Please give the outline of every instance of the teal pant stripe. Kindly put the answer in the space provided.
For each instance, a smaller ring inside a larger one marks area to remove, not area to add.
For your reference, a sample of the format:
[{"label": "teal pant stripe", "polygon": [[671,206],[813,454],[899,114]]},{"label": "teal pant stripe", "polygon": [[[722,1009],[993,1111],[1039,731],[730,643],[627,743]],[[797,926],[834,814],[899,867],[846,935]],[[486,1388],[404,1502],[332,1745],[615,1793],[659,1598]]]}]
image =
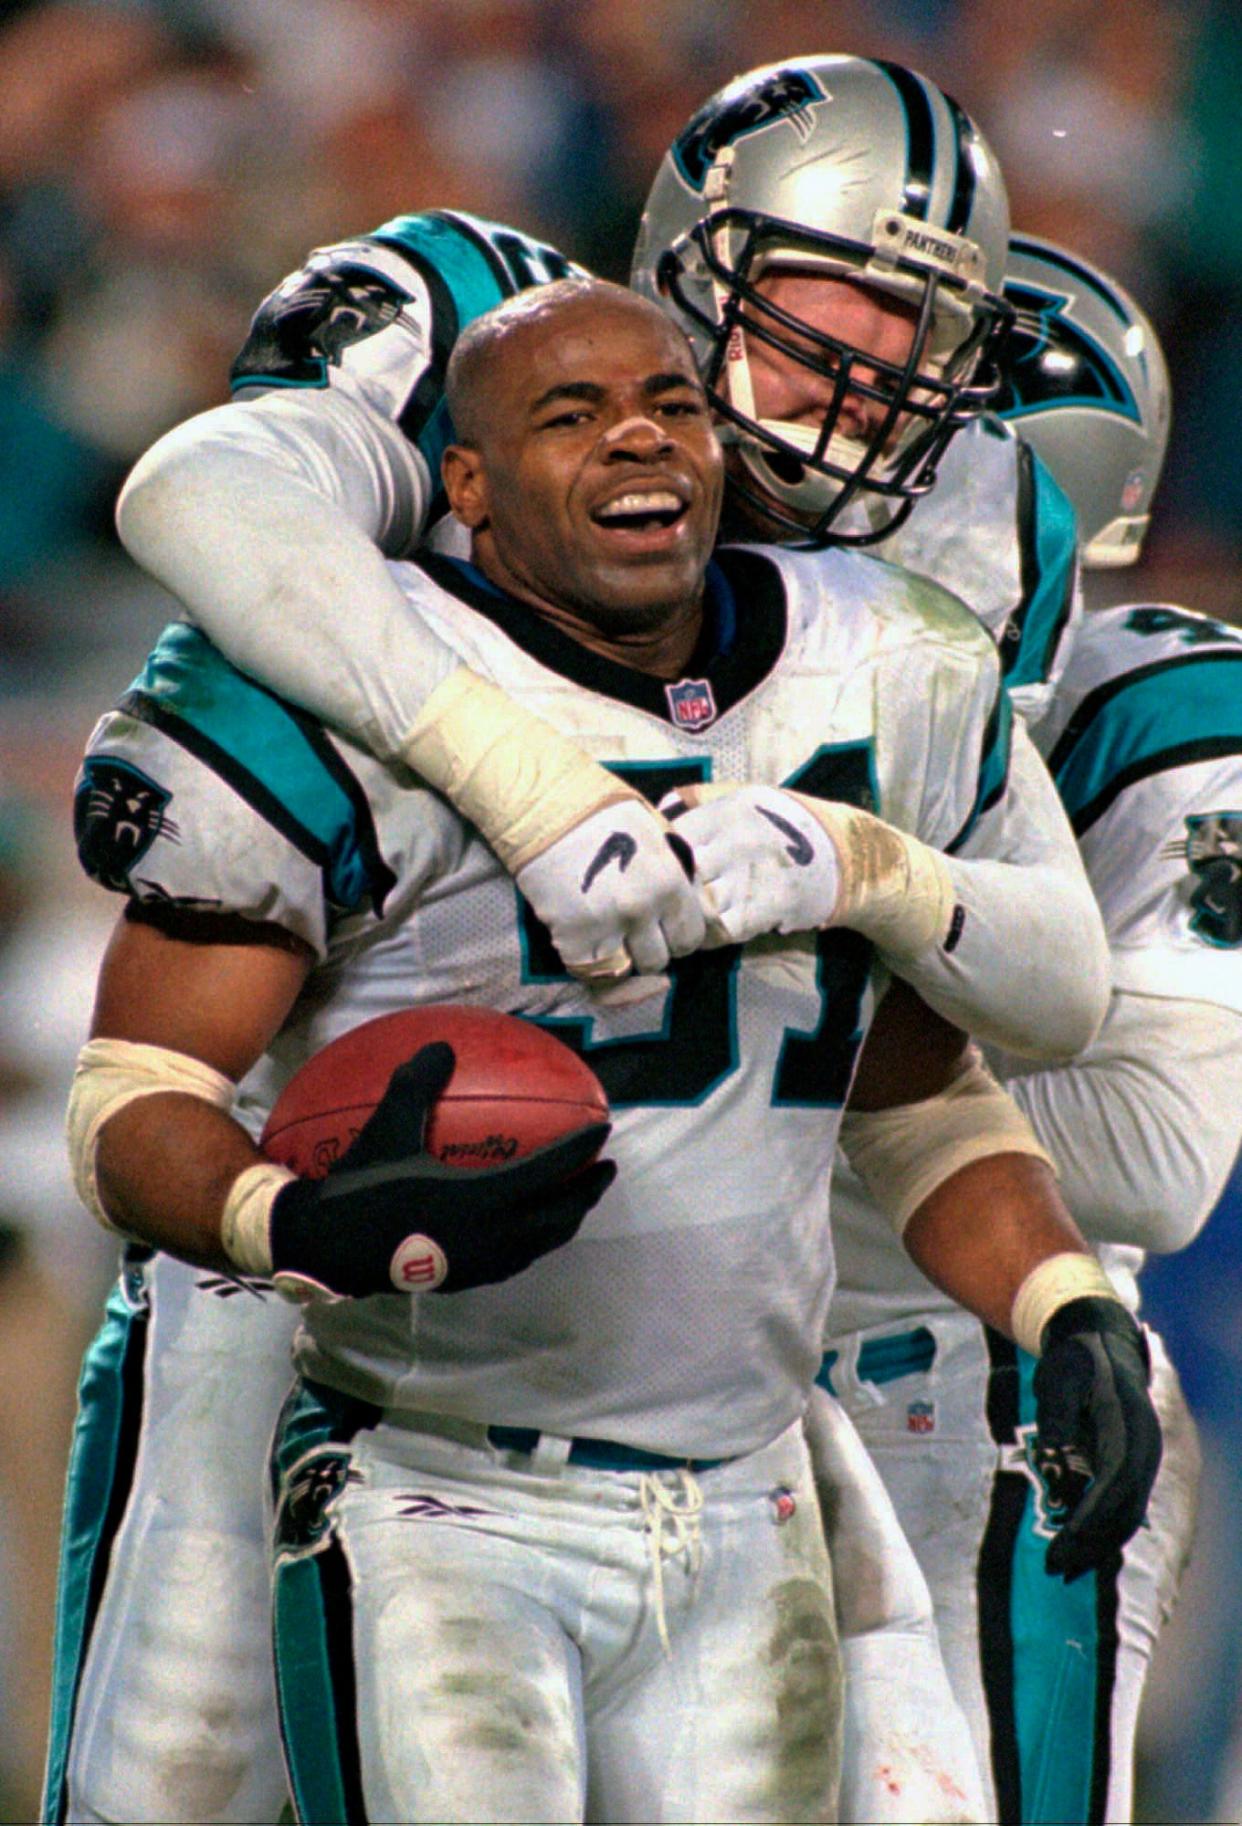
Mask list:
[{"label": "teal pant stripe", "polygon": [[[1033,1487],[1027,1493],[1023,1525],[1015,1541],[1010,1600],[1013,1658],[1013,1702],[1021,1780],[1023,1826],[1084,1826],[1091,1819],[1101,1647],[1097,1622],[1097,1576],[1092,1572],[1070,1585],[1048,1576],[1043,1565],[1050,1537],[1036,1533],[1037,1501]],[[1034,1423],[1033,1357],[1018,1353],[1020,1423]]]},{"label": "teal pant stripe", "polygon": [[102,1327],[86,1353],[79,1385],[79,1403],[70,1455],[59,1565],[48,1753],[41,1819],[45,1826],[56,1826],[65,1818],[67,1768],[78,1687],[101,1597],[112,1544],[130,1494],[142,1411],[142,1378],[147,1332],[147,1312],[131,1303],[121,1283],[109,1298]]},{"label": "teal pant stripe", "polygon": [[349,1826],[345,1778],[338,1747],[336,1703],[330,1662],[328,1625],[316,1556],[279,1565],[274,1582],[274,1640],[280,1719],[297,1819],[318,1826]]},{"label": "teal pant stripe", "polygon": [[[322,1499],[316,1504],[314,1466],[332,1464],[342,1485],[348,1468],[348,1440],[378,1419],[380,1410],[320,1385],[300,1380],[287,1398],[276,1432],[271,1464],[279,1549],[273,1583],[273,1637],[280,1725],[297,1819],[319,1826],[367,1826],[357,1734],[357,1707],[353,1652],[351,1573],[331,1523],[331,1481],[317,1485]],[[309,1488],[296,1492],[298,1468],[311,1467]]]}]

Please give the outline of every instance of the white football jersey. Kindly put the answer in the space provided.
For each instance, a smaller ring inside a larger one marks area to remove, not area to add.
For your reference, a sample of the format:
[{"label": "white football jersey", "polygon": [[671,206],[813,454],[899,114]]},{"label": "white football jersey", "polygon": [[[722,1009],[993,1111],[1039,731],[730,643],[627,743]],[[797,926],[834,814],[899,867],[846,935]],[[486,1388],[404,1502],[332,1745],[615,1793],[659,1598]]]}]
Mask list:
[{"label": "white football jersey", "polygon": [[[101,882],[146,901],[222,909],[283,924],[314,946],[320,963],[269,1056],[242,1087],[239,1109],[253,1132],[295,1066],[339,1032],[410,1002],[484,1003],[546,1024],[589,1059],[612,1102],[617,1179],[574,1240],[511,1282],[450,1296],[384,1297],[309,1310],[297,1353],[305,1372],[371,1401],[705,1457],[753,1451],[797,1418],[816,1367],[832,1277],[827,1181],[840,1114],[872,1008],[869,945],[852,931],[774,939],[691,956],[611,1002],[566,976],[544,932],[478,835],[445,803],[236,673],[195,629],[169,629],[134,687],[94,732],[79,788],[77,829],[83,863]],[[1008,748],[1005,697],[990,639],[953,598],[868,557],[840,550],[824,557],[736,547],[711,569],[709,629],[686,679],[672,686],[592,654],[451,558],[392,567],[411,605],[461,657],[656,797],[693,779],[775,782],[863,806],[947,850],[1004,821]]]},{"label": "white football jersey", "polygon": [[890,560],[933,578],[968,604],[996,639],[1007,686],[1016,709],[1031,722],[1043,715],[1066,663],[1081,614],[1076,520],[1070,502],[1043,463],[1005,421],[985,416],[954,437],[939,464],[936,486],[916,503],[905,523],[873,550]]},{"label": "white football jersey", "polygon": [[[1034,732],[1070,817],[1108,935],[1115,988],[1133,995],[1242,1012],[1242,633],[1205,617],[1162,605],[1132,605],[1091,613],[1078,633],[1050,713]],[[839,1277],[829,1328],[837,1335],[949,1306],[949,1301],[916,1270],[847,1168],[834,1177],[833,1208]],[[1056,1126],[1070,1133],[1077,1083],[1110,1037],[1108,1023],[1100,1041],[1069,1065],[1035,1075],[1015,1061],[999,1061],[1003,1077],[1056,1159],[1060,1135],[1051,1131],[1059,1090],[1067,1119]],[[1242,1134],[1242,1099],[1205,1096],[1201,1089],[1191,1122],[1172,1123],[1192,1163],[1222,1149],[1227,1162]],[[1110,1173],[1110,1149],[1137,1145],[1135,1137],[1077,1126],[1075,1174]],[[1145,1092],[1183,1100],[1194,1062],[1170,1056],[1150,1061],[1144,1075]],[[1133,1278],[1144,1259],[1140,1250],[1107,1244],[1102,1252],[1126,1298],[1138,1303]],[[1164,1157],[1150,1164],[1167,1181],[1191,1172],[1185,1161]],[[1082,1198],[1074,1200],[1074,1216],[1091,1236],[1093,1213]],[[1156,1146],[1154,1121],[1143,1141]]]}]

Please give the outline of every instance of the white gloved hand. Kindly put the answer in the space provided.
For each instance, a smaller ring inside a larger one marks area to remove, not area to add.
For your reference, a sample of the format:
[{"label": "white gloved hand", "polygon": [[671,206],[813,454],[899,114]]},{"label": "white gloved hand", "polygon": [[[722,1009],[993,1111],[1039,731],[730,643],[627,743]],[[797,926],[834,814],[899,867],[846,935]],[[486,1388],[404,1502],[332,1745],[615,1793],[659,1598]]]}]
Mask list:
[{"label": "white gloved hand", "polygon": [[516,883],[546,927],[567,970],[584,981],[606,983],[618,981],[634,969],[645,975],[658,975],[673,957],[691,953],[702,944],[706,932],[705,911],[663,817],[637,797],[617,801],[588,816],[516,872]]},{"label": "white gloved hand", "polygon": [[719,943],[743,943],[762,934],[816,930],[831,923],[839,895],[840,871],[835,845],[822,824],[795,795],[776,787],[748,785],[733,788],[693,786],[674,790],[659,805],[690,849],[712,940]]}]

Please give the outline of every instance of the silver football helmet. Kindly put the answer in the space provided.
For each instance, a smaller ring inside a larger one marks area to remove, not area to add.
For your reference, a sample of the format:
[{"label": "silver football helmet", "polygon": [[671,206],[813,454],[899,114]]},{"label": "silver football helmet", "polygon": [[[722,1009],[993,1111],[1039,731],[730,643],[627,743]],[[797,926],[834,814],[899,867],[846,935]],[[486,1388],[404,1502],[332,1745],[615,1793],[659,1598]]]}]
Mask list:
[{"label": "silver football helmet", "polygon": [[1083,562],[1089,569],[1131,565],[1139,556],[1164,459],[1170,425],[1170,388],[1163,350],[1150,320],[1124,288],[1094,265],[1039,237],[1015,234],[1010,243],[1005,293],[1015,310],[1015,323],[1002,358],[1004,382],[996,407],[1044,461],[1071,500],[1079,520]]},{"label": "silver football helmet", "polygon": [[[692,338],[711,400],[741,456],[731,481],[764,519],[808,537],[864,544],[885,536],[934,483],[936,462],[951,436],[989,404],[997,383],[996,352],[1010,313],[1001,295],[1009,224],[1008,198],[997,161],[971,118],[930,80],[898,64],[844,55],[822,55],[762,67],[735,80],[701,107],[665,155],[648,198],[634,255],[631,284],[669,309]],[[765,298],[759,284],[772,271],[829,275],[875,289],[912,307],[917,320],[908,360],[896,365],[811,326]],[[747,349],[757,341],[833,383],[832,399],[821,422],[813,426],[759,416]],[[881,403],[865,438],[836,429],[847,396]]]}]

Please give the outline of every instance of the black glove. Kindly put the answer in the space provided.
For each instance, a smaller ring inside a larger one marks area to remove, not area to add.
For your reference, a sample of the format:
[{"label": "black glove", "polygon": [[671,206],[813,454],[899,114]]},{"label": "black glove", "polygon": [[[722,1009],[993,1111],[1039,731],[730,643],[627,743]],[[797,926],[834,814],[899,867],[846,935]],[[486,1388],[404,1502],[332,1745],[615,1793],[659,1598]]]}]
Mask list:
[{"label": "black glove", "polygon": [[362,1297],[378,1293],[434,1291],[448,1293],[508,1279],[549,1251],[569,1241],[616,1174],[612,1162],[591,1162],[611,1129],[609,1123],[592,1124],[519,1159],[480,1171],[445,1165],[423,1151],[428,1115],[451,1075],[456,1057],[447,1042],[428,1044],[394,1072],[384,1095],[359,1135],[322,1180],[299,1178],[282,1187],[273,1202],[269,1229],[274,1285],[289,1298]]},{"label": "black glove", "polygon": [[1056,1310],[1043,1329],[1041,1354],[1034,1373],[1037,1458],[1055,1503],[1068,1512],[1046,1554],[1046,1570],[1070,1582],[1116,1555],[1142,1523],[1163,1452],[1160,1425],[1148,1391],[1150,1360],[1143,1330],[1124,1306],[1108,1298],[1080,1297]]}]

